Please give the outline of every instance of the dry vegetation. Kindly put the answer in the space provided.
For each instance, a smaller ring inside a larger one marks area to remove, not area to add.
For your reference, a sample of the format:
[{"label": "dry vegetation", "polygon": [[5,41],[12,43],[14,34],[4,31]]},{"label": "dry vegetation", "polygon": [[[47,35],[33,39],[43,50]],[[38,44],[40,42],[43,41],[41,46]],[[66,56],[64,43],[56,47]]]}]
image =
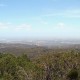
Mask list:
[{"label": "dry vegetation", "polygon": [[15,54],[13,54],[14,49],[11,54],[11,50],[9,53],[5,53],[8,51],[6,51],[2,53],[0,53],[0,80],[80,80],[80,53],[79,49],[69,48],[71,49],[51,49],[39,47],[34,47],[36,48],[29,48],[22,50],[27,53],[23,54],[23,53],[19,55],[19,53],[18,54],[15,48],[16,55],[17,53],[18,55],[17,57]]}]

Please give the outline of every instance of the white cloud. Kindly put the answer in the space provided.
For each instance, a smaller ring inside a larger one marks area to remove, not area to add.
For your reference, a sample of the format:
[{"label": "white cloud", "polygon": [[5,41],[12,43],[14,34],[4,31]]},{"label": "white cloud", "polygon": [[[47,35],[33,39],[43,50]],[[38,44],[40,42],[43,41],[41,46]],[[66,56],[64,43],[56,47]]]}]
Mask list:
[{"label": "white cloud", "polygon": [[58,27],[62,27],[60,28],[65,27],[65,24],[61,22],[59,24],[58,22]]},{"label": "white cloud", "polygon": [[30,31],[32,29],[31,26],[32,25],[26,24],[18,24],[20,25],[13,24],[9,22],[5,23],[0,23],[0,30],[7,30],[5,29],[12,31],[12,30],[15,31]]},{"label": "white cloud", "polygon": [[65,12],[73,14],[80,14],[80,9],[73,9],[69,10],[69,9],[65,11]]},{"label": "white cloud", "polygon": [[21,31],[23,30],[26,31],[24,30],[29,31],[32,29],[31,26],[32,25],[26,24],[23,24],[16,26],[15,30],[17,31]]},{"label": "white cloud", "polygon": [[9,26],[11,26],[7,23],[0,23],[0,30],[4,29],[8,29]]},{"label": "white cloud", "polygon": [[0,4],[0,7],[4,7],[8,5],[2,4]]},{"label": "white cloud", "polygon": [[[80,31],[79,27],[75,26],[77,27],[75,27],[71,25],[65,24],[64,22],[60,22],[56,24],[54,28],[53,26],[54,31],[57,33],[62,33],[62,35],[74,33],[75,34],[76,34],[80,33]],[[72,34],[72,35],[73,35],[74,34]]]},{"label": "white cloud", "polygon": [[64,14],[62,13],[52,13],[50,14],[46,14],[41,16],[44,17],[48,17],[57,16],[61,15],[60,16]]},{"label": "white cloud", "polygon": [[41,21],[42,24],[46,25],[49,24],[45,21]]},{"label": "white cloud", "polygon": [[79,18],[80,18],[80,9],[73,9],[69,10],[66,10],[64,14],[64,16],[68,17]]},{"label": "white cloud", "polygon": [[80,9],[68,9],[61,12],[58,12],[54,11],[54,13],[42,15],[44,17],[48,17],[59,16],[71,18],[80,18]]}]

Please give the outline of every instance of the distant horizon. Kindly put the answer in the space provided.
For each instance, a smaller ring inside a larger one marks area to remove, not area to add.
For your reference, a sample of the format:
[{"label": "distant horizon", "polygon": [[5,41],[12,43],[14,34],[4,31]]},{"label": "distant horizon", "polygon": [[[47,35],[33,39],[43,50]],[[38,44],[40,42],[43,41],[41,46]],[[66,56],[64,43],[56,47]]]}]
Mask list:
[{"label": "distant horizon", "polygon": [[7,39],[0,39],[0,41],[7,42],[8,41],[12,42],[10,41],[25,41],[23,42],[29,41],[27,42],[36,41],[80,41],[80,39],[70,38],[65,38],[67,39],[61,38],[56,38],[48,39],[50,38],[45,39],[41,38],[43,39],[39,39],[33,38],[35,39],[31,38],[21,38],[23,39],[19,38],[14,39],[16,38],[9,38]]}]

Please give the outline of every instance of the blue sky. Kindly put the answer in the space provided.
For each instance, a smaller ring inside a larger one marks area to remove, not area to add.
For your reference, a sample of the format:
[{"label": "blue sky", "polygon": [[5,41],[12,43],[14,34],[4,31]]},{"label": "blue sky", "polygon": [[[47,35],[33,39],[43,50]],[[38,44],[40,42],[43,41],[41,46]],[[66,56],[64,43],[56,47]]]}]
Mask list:
[{"label": "blue sky", "polygon": [[80,0],[0,0],[0,39],[11,39],[9,38],[18,39],[24,39],[22,38],[29,39],[27,38],[36,39],[54,39],[58,38],[67,39],[80,39]]}]

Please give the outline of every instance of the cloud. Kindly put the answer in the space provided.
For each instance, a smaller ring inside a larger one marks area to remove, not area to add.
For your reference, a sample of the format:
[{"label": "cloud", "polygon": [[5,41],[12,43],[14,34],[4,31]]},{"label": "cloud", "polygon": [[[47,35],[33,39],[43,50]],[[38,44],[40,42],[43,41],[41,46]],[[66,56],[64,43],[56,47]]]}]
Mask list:
[{"label": "cloud", "polygon": [[70,10],[66,10],[64,14],[64,16],[76,18],[80,18],[80,9],[72,9]]},{"label": "cloud", "polygon": [[42,20],[38,22],[42,23],[40,24],[46,25],[49,23],[43,20]]},{"label": "cloud", "polygon": [[11,25],[8,23],[0,23],[0,30],[5,29],[9,29],[7,28]]},{"label": "cloud", "polygon": [[70,29],[71,27],[71,26],[64,23],[64,22],[60,22],[56,24],[53,28],[54,29],[57,31],[57,30],[62,31],[66,31],[66,29]]},{"label": "cloud", "polygon": [[42,15],[42,17],[50,17],[59,16],[71,18],[80,18],[80,9],[69,9],[65,10],[61,12],[62,11],[58,12],[54,11],[54,13]]},{"label": "cloud", "polygon": [[64,22],[60,22],[56,24],[54,28],[53,26],[54,31],[59,34],[62,33],[62,35],[68,34],[68,35],[72,34],[71,35],[75,34],[79,34],[80,32],[80,28],[76,26],[77,27],[75,27],[71,25],[65,24]]},{"label": "cloud", "polygon": [[11,22],[6,22],[8,23],[0,23],[0,30],[6,30],[7,29],[9,31],[30,31],[32,29],[31,26],[32,25],[26,24],[18,24],[20,25],[9,23]]},{"label": "cloud", "polygon": [[57,27],[62,28],[66,27],[64,26],[66,25],[62,22],[61,22],[57,24]]},{"label": "cloud", "polygon": [[29,31],[32,29],[31,26],[32,25],[26,24],[23,24],[16,26],[15,30],[17,31],[21,31],[23,30],[26,31],[24,30]]},{"label": "cloud", "polygon": [[4,7],[8,5],[2,4],[0,4],[0,7]]}]

